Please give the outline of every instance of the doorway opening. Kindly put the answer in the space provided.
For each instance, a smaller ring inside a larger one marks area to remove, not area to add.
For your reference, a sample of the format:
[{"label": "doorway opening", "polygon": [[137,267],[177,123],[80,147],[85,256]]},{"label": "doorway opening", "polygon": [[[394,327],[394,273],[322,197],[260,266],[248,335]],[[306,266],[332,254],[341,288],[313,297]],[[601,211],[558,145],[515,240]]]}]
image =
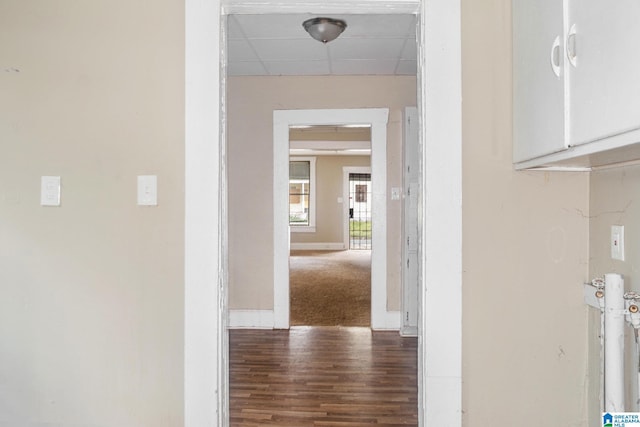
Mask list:
[{"label": "doorway opening", "polygon": [[[274,111],[273,116],[273,210],[273,231],[274,235],[273,260],[274,311],[273,316],[275,328],[287,329],[290,325],[290,281],[289,256],[291,248],[289,213],[289,171],[287,167],[290,159],[290,131],[291,127],[312,126],[361,126],[365,124],[371,127],[371,180],[372,195],[371,210],[372,214],[371,229],[372,244],[371,255],[371,328],[379,330],[400,330],[401,316],[399,311],[388,311],[387,306],[387,128],[389,110],[385,108],[361,108],[356,109],[282,110]],[[348,206],[343,200],[343,207]]]},{"label": "doorway opening", "polygon": [[[290,326],[312,326],[371,327],[371,267],[370,234],[368,237],[368,250],[353,251],[348,236],[355,234],[349,228],[350,218],[354,217],[353,200],[356,196],[359,200],[356,216],[368,222],[369,235],[372,215],[370,170],[371,160],[371,129],[369,125],[355,126],[328,125],[295,127],[290,129],[289,154],[289,213],[291,250],[289,260],[290,300]],[[344,181],[345,171],[357,172],[369,177],[367,185],[368,192],[362,193],[362,186],[357,196],[350,195],[349,181]]]},{"label": "doorway opening", "polygon": [[[419,424],[461,425],[461,202],[461,21],[460,3],[444,0],[420,1],[391,4],[373,1],[357,2],[348,1],[319,3],[314,6],[319,13],[387,13],[405,7],[408,13],[418,13],[420,18],[418,38],[418,105],[420,109],[420,136],[423,165],[420,222],[420,236],[430,236],[420,242],[420,276],[421,280],[419,332]],[[245,13],[273,13],[282,10],[279,3],[255,3],[231,0],[220,3],[186,0],[185,169],[185,386],[185,425],[228,425],[225,391],[228,372],[226,362],[227,288],[226,231],[227,223],[225,170],[226,163],[223,127],[226,116],[224,97],[220,82],[224,83],[224,45],[216,46],[220,34],[220,14]],[[293,1],[286,4],[287,12],[308,12],[308,4]],[[424,291],[429,287],[429,299]]]}]

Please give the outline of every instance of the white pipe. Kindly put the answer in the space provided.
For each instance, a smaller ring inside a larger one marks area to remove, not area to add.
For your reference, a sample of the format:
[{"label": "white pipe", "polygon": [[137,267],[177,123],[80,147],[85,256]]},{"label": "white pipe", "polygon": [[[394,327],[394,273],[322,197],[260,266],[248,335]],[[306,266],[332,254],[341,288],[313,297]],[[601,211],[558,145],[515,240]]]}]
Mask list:
[{"label": "white pipe", "polygon": [[605,326],[604,303],[604,296],[599,298],[601,306],[600,313],[600,375],[600,388],[599,392],[600,410],[601,413],[605,411],[604,408],[604,399],[605,377],[604,372],[605,368],[604,355],[605,354],[604,347]]},{"label": "white pipe", "polygon": [[604,370],[605,366],[604,359],[604,335],[605,331],[604,326],[604,279],[597,278],[592,280],[592,284],[597,290],[595,294],[598,302],[600,314],[599,344],[600,355],[600,366],[599,389],[599,412],[604,413]]},{"label": "white pipe", "polygon": [[605,281],[605,359],[605,412],[624,412],[624,322],[625,318],[624,311],[624,284],[621,274],[605,274]]},{"label": "white pipe", "polygon": [[638,328],[634,328],[634,334],[636,346],[637,373],[636,384],[637,390],[636,399],[636,412],[640,407],[640,336]]}]

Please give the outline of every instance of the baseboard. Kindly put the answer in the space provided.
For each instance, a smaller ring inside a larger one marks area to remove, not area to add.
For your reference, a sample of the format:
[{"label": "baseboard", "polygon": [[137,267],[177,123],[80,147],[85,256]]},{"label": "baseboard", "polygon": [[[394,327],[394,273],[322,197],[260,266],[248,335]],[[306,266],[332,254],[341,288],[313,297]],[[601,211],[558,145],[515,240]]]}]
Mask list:
[{"label": "baseboard", "polygon": [[345,246],[343,242],[332,242],[334,243],[328,242],[330,243],[291,243],[290,246],[292,250],[346,250]]},{"label": "baseboard", "polygon": [[400,331],[400,335],[404,337],[417,337],[418,333],[418,331],[417,326],[403,326]]},{"label": "baseboard", "polygon": [[274,325],[274,314],[273,310],[229,310],[229,329],[273,329]]},{"label": "baseboard", "polygon": [[378,319],[372,319],[375,324],[371,325],[373,330],[389,330],[400,331],[402,324],[402,317],[400,311],[387,311]]},{"label": "baseboard", "polygon": [[[273,310],[229,310],[229,329],[274,329],[274,314]],[[373,330],[390,330],[401,331],[401,311],[390,311],[385,313],[382,319],[374,319],[376,324],[371,326]]]}]

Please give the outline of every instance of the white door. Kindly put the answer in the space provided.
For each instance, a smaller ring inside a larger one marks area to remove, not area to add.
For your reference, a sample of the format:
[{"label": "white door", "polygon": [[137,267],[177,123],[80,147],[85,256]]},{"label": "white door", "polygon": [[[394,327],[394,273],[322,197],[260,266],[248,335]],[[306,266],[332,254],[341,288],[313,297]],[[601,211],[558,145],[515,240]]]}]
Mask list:
[{"label": "white door", "polygon": [[403,285],[402,289],[403,301],[402,335],[417,336],[419,287],[418,251],[418,202],[420,174],[419,153],[419,129],[417,108],[408,106],[405,110],[404,123],[404,169],[403,176],[404,190],[403,213],[403,246],[402,253],[403,273],[402,277]]},{"label": "white door", "polygon": [[[514,130],[513,161],[519,162],[566,149],[564,121],[565,94],[564,89],[564,41],[563,2],[556,0],[513,0],[513,7],[513,126]],[[488,104],[493,100],[487,99]]]},{"label": "white door", "polygon": [[640,128],[640,2],[636,0],[618,0],[614,1],[594,0],[569,1],[568,23],[570,35],[568,42],[568,56],[572,58],[572,63],[568,67],[570,87],[570,144],[575,145],[589,142]]},{"label": "white door", "polygon": [[352,174],[371,174],[371,167],[344,166],[343,169],[343,241],[344,249],[351,249],[351,238],[350,234],[351,212],[350,214],[351,204],[350,196],[351,191],[350,176]]}]

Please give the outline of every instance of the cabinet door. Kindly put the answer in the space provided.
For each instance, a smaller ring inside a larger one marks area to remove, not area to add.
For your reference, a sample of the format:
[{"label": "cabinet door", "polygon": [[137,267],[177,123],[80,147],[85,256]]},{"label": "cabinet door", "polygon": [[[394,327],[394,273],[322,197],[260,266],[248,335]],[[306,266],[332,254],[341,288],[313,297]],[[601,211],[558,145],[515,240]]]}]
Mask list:
[{"label": "cabinet door", "polygon": [[569,118],[569,145],[577,145],[612,136],[640,128],[640,0],[572,0],[569,4],[568,25],[570,34],[567,38],[567,56],[572,59],[571,64],[567,66],[570,91]]},{"label": "cabinet door", "polygon": [[512,0],[513,16],[513,114],[514,135],[513,152],[513,162],[519,162],[566,149],[564,125],[564,67],[565,69],[563,2],[558,0]]}]

